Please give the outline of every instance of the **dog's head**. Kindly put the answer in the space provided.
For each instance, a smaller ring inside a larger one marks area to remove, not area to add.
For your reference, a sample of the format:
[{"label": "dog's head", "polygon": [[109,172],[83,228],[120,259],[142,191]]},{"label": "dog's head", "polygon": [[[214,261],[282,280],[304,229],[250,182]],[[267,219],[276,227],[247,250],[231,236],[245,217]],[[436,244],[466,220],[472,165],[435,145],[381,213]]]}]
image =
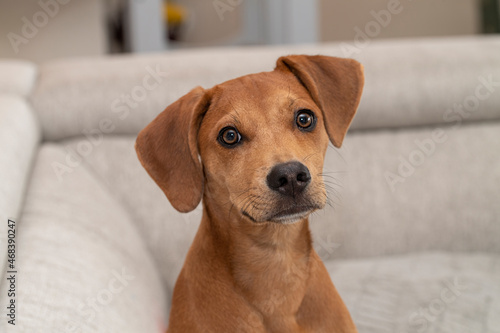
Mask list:
[{"label": "dog's head", "polygon": [[244,76],[221,84],[207,90],[196,88],[169,106],[138,135],[136,149],[141,163],[163,191],[174,207],[181,212],[191,211],[198,205],[203,195],[230,215],[235,214],[243,220],[254,222],[270,222],[291,223],[307,217],[314,210],[323,208],[326,202],[326,193],[322,175],[324,155],[330,139],[335,147],[340,147],[358,106],[364,81],[362,66],[354,60],[321,56],[294,55],[279,58],[274,71]]}]

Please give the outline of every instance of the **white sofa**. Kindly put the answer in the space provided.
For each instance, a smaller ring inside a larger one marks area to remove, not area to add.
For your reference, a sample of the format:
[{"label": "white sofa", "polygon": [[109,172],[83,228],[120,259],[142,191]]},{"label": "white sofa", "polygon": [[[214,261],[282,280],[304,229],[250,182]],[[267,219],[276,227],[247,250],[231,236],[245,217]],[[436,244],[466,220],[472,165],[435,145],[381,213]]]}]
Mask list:
[{"label": "white sofa", "polygon": [[[196,85],[209,86],[243,74],[272,69],[278,56],[295,53],[344,56],[342,44],[191,50],[157,54],[59,60],[39,66],[24,62],[0,61],[0,272],[0,332],[160,332],[166,328],[172,289],[200,219],[201,209],[188,214],[178,214],[139,164],[133,147],[136,134],[164,108]],[[339,183],[330,195],[334,205],[312,216],[311,223],[316,250],[324,260],[361,333],[410,332],[500,333],[500,37],[464,37],[448,39],[400,40],[373,42],[353,56],[365,65],[366,87],[353,127],[340,150],[329,148],[324,167]],[[16,326],[8,324],[9,289],[7,259],[7,218],[16,221]]]}]

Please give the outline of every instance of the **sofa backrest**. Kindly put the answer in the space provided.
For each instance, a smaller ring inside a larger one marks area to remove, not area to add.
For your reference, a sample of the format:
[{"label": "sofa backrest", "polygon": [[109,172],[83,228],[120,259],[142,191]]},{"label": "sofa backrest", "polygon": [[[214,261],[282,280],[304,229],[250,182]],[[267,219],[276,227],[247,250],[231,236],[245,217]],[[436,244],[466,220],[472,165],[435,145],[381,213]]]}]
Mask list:
[{"label": "sofa backrest", "polygon": [[[63,60],[45,64],[40,69],[40,78],[32,96],[32,102],[39,116],[45,140],[56,140],[82,135],[84,131],[99,129],[103,119],[110,119],[113,124],[113,134],[136,134],[167,106],[196,86],[209,87],[235,77],[251,73],[272,70],[278,57],[289,54],[321,54],[340,57],[353,56],[365,66],[366,85],[359,110],[351,129],[395,128],[405,126],[415,126],[453,123],[457,115],[447,112],[458,102],[471,109],[462,120],[467,122],[500,118],[500,94],[490,94],[488,98],[474,97],[497,88],[491,82],[500,80],[500,39],[489,37],[470,37],[465,38],[390,41],[373,43],[365,48],[354,48],[346,43],[309,46],[251,47],[178,51],[152,55],[115,56],[103,58]],[[476,106],[477,99],[481,105]]]}]

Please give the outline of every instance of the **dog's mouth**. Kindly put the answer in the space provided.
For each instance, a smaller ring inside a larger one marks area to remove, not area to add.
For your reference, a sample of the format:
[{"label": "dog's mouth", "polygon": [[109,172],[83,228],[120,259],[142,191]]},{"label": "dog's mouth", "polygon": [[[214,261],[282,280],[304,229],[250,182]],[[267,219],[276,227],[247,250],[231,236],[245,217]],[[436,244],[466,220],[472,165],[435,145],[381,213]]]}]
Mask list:
[{"label": "dog's mouth", "polygon": [[314,211],[322,208],[318,205],[310,204],[308,205],[297,205],[278,210],[279,211],[275,212],[274,211],[259,218],[253,216],[245,210],[242,210],[242,214],[247,217],[254,222],[272,222],[284,224],[291,224],[302,220]]},{"label": "dog's mouth", "polygon": [[305,206],[294,206],[280,211],[272,215],[269,219],[270,221],[282,223],[286,224],[291,223],[298,222],[306,217],[315,210],[320,207],[315,207],[311,205]]}]

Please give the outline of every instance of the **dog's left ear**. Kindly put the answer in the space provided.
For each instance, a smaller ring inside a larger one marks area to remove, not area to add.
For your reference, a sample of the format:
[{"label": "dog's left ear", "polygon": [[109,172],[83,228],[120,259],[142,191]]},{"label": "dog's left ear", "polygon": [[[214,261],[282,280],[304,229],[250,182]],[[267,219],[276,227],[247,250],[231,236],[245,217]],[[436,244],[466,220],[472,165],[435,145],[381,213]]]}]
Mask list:
[{"label": "dog's left ear", "polygon": [[334,146],[340,147],[355,114],[360,101],[364,82],[363,66],[353,59],[348,59],[324,56],[291,55],[291,56],[280,57],[277,61],[276,70],[288,71],[294,74],[301,84],[306,88],[313,99],[322,111],[325,121],[325,126],[330,139]]}]

